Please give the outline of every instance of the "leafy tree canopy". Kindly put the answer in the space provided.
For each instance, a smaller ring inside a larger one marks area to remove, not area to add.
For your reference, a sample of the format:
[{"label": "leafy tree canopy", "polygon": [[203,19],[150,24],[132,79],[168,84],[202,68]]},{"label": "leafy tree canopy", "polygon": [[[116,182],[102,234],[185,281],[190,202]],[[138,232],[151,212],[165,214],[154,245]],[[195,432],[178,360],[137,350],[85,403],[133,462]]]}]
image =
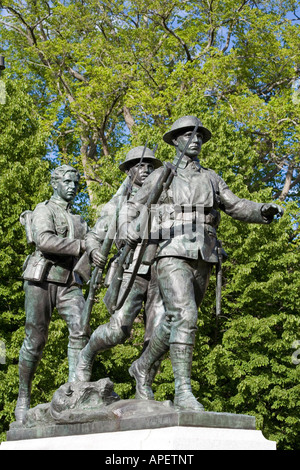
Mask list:
[{"label": "leafy tree canopy", "polygon": [[[0,126],[1,204],[1,314],[0,333],[8,345],[6,365],[1,367],[0,411],[5,421],[3,431],[12,419],[17,390],[17,356],[22,342],[24,321],[21,267],[28,249],[18,218],[21,212],[49,196],[49,172],[52,162],[67,162],[78,167],[83,175],[81,196],[75,206],[93,223],[100,205],[108,200],[124,178],[117,166],[132,146],[148,143],[151,148],[158,144],[157,156],[163,160],[173,160],[173,149],[162,141],[162,135],[177,118],[185,114],[197,115],[212,132],[213,138],[201,150],[201,163],[221,175],[237,195],[260,202],[276,201],[285,207],[285,216],[268,226],[244,225],[223,215],[220,230],[220,237],[229,256],[223,268],[223,316],[216,321],[213,312],[215,292],[213,280],[201,309],[193,372],[194,388],[208,410],[253,414],[267,438],[276,440],[280,449],[299,449],[299,365],[292,361],[293,345],[299,338],[299,105],[299,50],[300,42],[298,5],[296,1],[251,1],[148,0],[119,2],[92,0],[53,1],[35,0],[10,1],[1,0],[0,38],[7,65],[6,75],[7,103],[1,106]],[[33,387],[33,404],[51,399],[51,394],[67,377],[65,324],[54,315],[48,343]],[[110,376],[122,397],[134,397],[133,383],[126,371],[132,360],[140,354],[143,335],[143,322],[138,318],[131,337],[126,343],[106,352],[96,361],[94,377]],[[166,357],[154,385],[157,399],[172,399],[173,377],[170,362]],[[101,301],[103,289],[93,313],[92,328],[110,319]]]}]

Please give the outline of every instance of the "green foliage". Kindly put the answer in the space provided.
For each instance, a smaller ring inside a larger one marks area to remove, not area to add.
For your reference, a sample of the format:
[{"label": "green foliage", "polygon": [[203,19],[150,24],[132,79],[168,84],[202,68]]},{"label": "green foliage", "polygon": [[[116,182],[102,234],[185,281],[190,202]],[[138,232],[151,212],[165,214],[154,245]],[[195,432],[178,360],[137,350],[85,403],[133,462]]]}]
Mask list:
[{"label": "green foliage", "polygon": [[49,194],[49,163],[42,159],[46,152],[46,136],[40,127],[38,118],[32,110],[32,101],[24,85],[21,81],[12,82],[7,80],[6,87],[7,91],[6,104],[1,106],[0,125],[0,190],[2,195],[0,204],[1,222],[0,261],[1,275],[0,292],[0,303],[2,315],[11,312],[18,313],[11,305],[12,300],[20,297],[21,286],[20,277],[21,268],[24,261],[24,254],[28,253],[28,249],[25,236],[25,232],[19,221],[19,217],[24,210],[33,209],[38,200],[37,196],[46,199]]},{"label": "green foliage", "polygon": [[[6,365],[0,364],[0,407],[2,436],[12,420],[18,385],[17,369],[18,353],[24,334],[24,319],[21,268],[26,254],[30,252],[23,230],[18,221],[20,213],[49,196],[49,162],[43,158],[47,154],[76,166],[82,174],[81,195],[76,202],[76,208],[93,224],[102,205],[110,199],[124,178],[117,166],[132,146],[147,144],[152,148],[158,143],[157,157],[163,160],[172,160],[175,150],[162,141],[162,135],[177,118],[185,114],[196,114],[212,132],[213,138],[201,150],[201,163],[219,173],[238,196],[261,202],[277,202],[285,207],[284,217],[270,225],[247,225],[223,215],[219,234],[229,258],[223,265],[222,317],[215,319],[215,284],[213,275],[200,312],[193,367],[193,389],[208,410],[252,414],[266,437],[277,441],[279,449],[299,449],[299,365],[292,361],[293,345],[299,338],[299,104],[299,20],[295,14],[298,4],[293,0],[255,2],[251,0],[218,2],[168,0],[160,1],[120,2],[84,0],[46,2],[29,0],[22,2],[1,0],[5,14],[0,21],[0,36],[5,49],[7,67],[5,80],[8,93],[6,105],[0,105],[0,191],[1,238],[0,263],[0,340],[6,344]],[[49,400],[59,385],[67,380],[66,326],[55,314],[51,325],[48,344],[33,384],[33,405]],[[134,397],[134,384],[127,371],[132,362],[141,352],[143,340],[143,321],[140,317],[134,325],[131,337],[123,344],[96,357],[93,379],[110,376],[122,398]],[[157,400],[173,399],[174,379],[168,355],[163,361],[153,387]],[[105,290],[101,290],[91,321],[92,330],[110,319],[102,302]]]},{"label": "green foliage", "polygon": [[24,336],[24,296],[22,286],[21,271],[26,255],[31,251],[26,242],[25,231],[19,221],[19,217],[24,210],[31,210],[35,207],[36,203],[49,197],[49,163],[43,159],[46,152],[46,142],[47,136],[41,128],[38,116],[33,111],[32,100],[24,83],[20,80],[14,81],[7,79],[6,84],[6,103],[1,105],[0,124],[0,191],[2,196],[0,203],[1,224],[0,233],[0,266],[1,270],[0,279],[0,337],[5,345],[6,356],[5,360],[6,364],[0,365],[0,405],[1,423],[0,432],[3,432],[11,421],[18,388],[18,370],[17,366],[19,350]]}]

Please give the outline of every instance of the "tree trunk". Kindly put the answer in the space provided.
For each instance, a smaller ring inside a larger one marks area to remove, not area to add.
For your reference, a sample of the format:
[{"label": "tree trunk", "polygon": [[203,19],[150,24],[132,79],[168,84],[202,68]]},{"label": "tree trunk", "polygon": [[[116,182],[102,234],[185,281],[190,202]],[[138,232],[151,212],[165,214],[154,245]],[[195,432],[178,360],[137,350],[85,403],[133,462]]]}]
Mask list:
[{"label": "tree trunk", "polygon": [[284,186],[280,195],[279,198],[280,201],[284,201],[286,198],[288,194],[291,187],[293,173],[294,167],[293,169],[293,165],[290,164],[288,168],[285,180]]},{"label": "tree trunk", "polygon": [[131,134],[135,133],[134,132],[133,129],[135,125],[135,122],[131,114],[130,109],[126,106],[124,104],[123,109],[123,113],[125,121],[126,124]]},{"label": "tree trunk", "polygon": [[91,184],[92,180],[90,176],[90,172],[88,154],[88,143],[83,138],[83,143],[80,150],[82,166],[83,166],[84,177],[86,181],[88,194],[90,201],[90,203],[93,209],[97,209],[97,207],[95,203],[95,199],[93,193],[93,189],[92,191]]}]

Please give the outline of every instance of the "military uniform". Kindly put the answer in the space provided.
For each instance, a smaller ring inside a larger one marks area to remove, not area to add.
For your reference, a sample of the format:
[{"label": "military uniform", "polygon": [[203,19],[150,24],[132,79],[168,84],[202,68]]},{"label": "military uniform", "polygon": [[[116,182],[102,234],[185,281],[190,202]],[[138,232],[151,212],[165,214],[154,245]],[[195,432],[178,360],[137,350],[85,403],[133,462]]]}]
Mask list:
[{"label": "military uniform", "polygon": [[85,301],[81,290],[82,280],[73,270],[82,252],[83,243],[87,230],[87,225],[80,216],[72,213],[68,203],[58,198],[53,197],[48,201],[40,204],[33,210],[31,225],[33,240],[37,250],[27,259],[23,275],[24,281],[26,321],[25,328],[26,336],[20,354],[24,358],[31,360],[39,360],[48,335],[48,328],[54,306],[66,322],[69,330],[69,349],[81,349],[86,343],[88,339],[88,333],[81,324],[81,314]]},{"label": "military uniform", "polygon": [[[48,201],[37,205],[32,215],[31,227],[33,240],[36,247],[35,252],[26,260],[23,275],[24,280],[26,320],[25,329],[26,336],[20,352],[20,358],[30,361],[39,361],[45,344],[47,340],[49,324],[54,307],[66,322],[69,330],[69,342],[68,346],[69,360],[74,349],[76,353],[87,343],[89,333],[81,323],[81,315],[85,301],[81,290],[82,280],[79,275],[74,272],[74,268],[83,251],[84,243],[84,238],[87,232],[87,225],[80,216],[72,213],[70,206],[67,202],[59,198],[53,197]],[[71,363],[70,374],[74,377],[74,367]]]},{"label": "military uniform", "polygon": [[[152,266],[141,264],[139,268],[132,288],[122,308],[115,312],[112,316],[109,323],[100,326],[93,334],[89,343],[93,343],[96,335],[100,335],[100,330],[102,337],[105,329],[106,331],[106,341],[111,347],[124,341],[130,334],[135,319],[142,309],[144,304],[145,335],[143,341],[147,344],[152,334],[153,330],[161,321],[165,313],[163,304],[159,290],[157,286],[156,271]],[[111,221],[115,212],[119,212],[121,206],[127,202],[127,197],[123,198],[122,194],[129,181],[125,181],[117,193],[107,205],[102,209],[101,214],[93,228],[87,233],[86,240],[86,251],[89,257],[94,249],[100,248]],[[140,249],[140,245],[138,245],[131,260],[125,268],[119,298],[121,298],[130,280]],[[115,258],[110,265],[106,278],[106,284],[107,286],[114,273],[114,266],[117,261]],[[117,221],[116,226],[116,243],[119,249],[123,243],[118,239],[118,232]],[[131,189],[130,198],[137,192],[138,187],[134,185]]]},{"label": "military uniform", "polygon": [[[233,194],[221,177],[212,170],[203,168],[199,162],[186,157],[181,161],[176,175],[169,190],[161,196],[157,209],[160,226],[158,230],[152,229],[152,237],[159,237],[156,256],[158,281],[168,312],[172,317],[171,342],[182,342],[186,344],[193,344],[196,327],[198,308],[205,292],[213,264],[217,263],[217,230],[220,220],[219,208],[235,219],[247,222],[264,224],[270,222],[260,214],[263,204],[239,198]],[[159,178],[162,169],[158,169],[148,177],[143,186],[138,192],[128,203],[128,214],[138,213],[139,206],[145,204],[149,194]],[[125,237],[126,228],[122,228]],[[178,163],[176,158],[173,163]]]},{"label": "military uniform", "polygon": [[81,316],[85,301],[82,291],[82,280],[74,270],[75,265],[85,249],[84,239],[88,229],[86,222],[78,215],[72,213],[70,205],[60,197],[52,196],[50,200],[37,205],[31,216],[30,229],[31,241],[35,244],[36,250],[32,255],[28,256],[24,264],[23,276],[24,280],[26,321],[25,326],[25,338],[20,351],[19,360],[19,372],[20,378],[19,395],[15,413],[17,421],[23,420],[30,403],[31,383],[41,357],[48,335],[48,330],[53,310],[56,307],[61,317],[66,321],[69,333],[68,351],[69,373],[69,381],[75,381],[75,369],[79,352],[84,347],[89,337],[88,325],[82,325]]},{"label": "military uniform", "polygon": [[[98,327],[91,336],[89,342],[80,355],[76,373],[78,379],[86,381],[90,380],[92,365],[95,355],[99,352],[110,348],[125,341],[129,336],[135,319],[144,306],[144,318],[145,324],[144,347],[146,347],[155,328],[161,323],[165,313],[164,305],[158,288],[155,269],[151,266],[141,264],[130,292],[123,306],[112,315],[109,322]],[[126,204],[128,198],[132,198],[137,191],[139,187],[127,178],[116,194],[107,205],[103,208],[94,228],[86,235],[86,247],[87,253],[91,258],[93,250],[100,248],[115,213],[117,213],[117,221],[115,229],[116,235],[115,243],[119,249],[123,241],[118,239],[119,213],[122,206]],[[132,274],[140,248],[139,244],[134,252],[133,257],[125,269],[119,295],[119,300],[126,289]],[[130,158],[131,152],[127,154],[126,162],[128,166],[139,161],[143,148],[132,149],[134,159]],[[151,151],[146,151],[144,160],[155,163],[156,168],[162,164],[156,159]],[[108,271],[107,278],[113,277],[114,261]],[[123,196],[124,190],[130,184],[130,192],[128,196]],[[122,164],[120,169],[125,169],[127,165]]]},{"label": "military uniform", "polygon": [[[224,180],[212,170],[202,167],[193,154],[197,151],[196,155],[200,152],[201,144],[209,140],[210,132],[202,126],[197,118],[187,116],[175,122],[170,132],[164,135],[164,140],[173,146],[176,135],[182,136],[181,143],[182,148],[196,123],[199,127],[198,141],[191,146],[190,157],[186,153],[180,162],[178,169],[169,189],[161,194],[157,209],[158,227],[152,228],[152,237],[157,239],[158,247],[156,256],[157,279],[166,309],[166,318],[155,331],[146,351],[131,367],[137,382],[137,387],[142,390],[151,364],[169,347],[175,379],[175,404],[180,408],[188,408],[200,411],[204,409],[192,394],[190,379],[193,347],[197,325],[198,309],[205,294],[213,265],[218,261],[217,252],[217,230],[220,220],[219,209],[234,218],[244,222],[266,224],[272,220],[262,214],[263,204],[239,198],[230,190]],[[159,168],[148,177],[143,186],[128,203],[129,220],[133,220],[140,212],[163,170]],[[130,227],[125,225],[121,230],[125,233],[130,233]],[[173,164],[177,164],[178,152]],[[138,223],[133,221],[131,226],[135,227]]]}]

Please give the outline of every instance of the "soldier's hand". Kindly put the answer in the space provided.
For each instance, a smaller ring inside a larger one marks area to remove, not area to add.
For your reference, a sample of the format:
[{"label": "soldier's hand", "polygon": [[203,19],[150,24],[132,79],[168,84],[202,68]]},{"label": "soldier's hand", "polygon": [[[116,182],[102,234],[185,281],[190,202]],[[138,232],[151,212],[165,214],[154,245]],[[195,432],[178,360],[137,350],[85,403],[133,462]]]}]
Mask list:
[{"label": "soldier's hand", "polygon": [[280,217],[283,215],[284,211],[284,209],[280,206],[274,203],[266,203],[268,204],[264,204],[261,209],[262,216],[269,222],[271,222],[273,219],[275,215],[278,215]]},{"label": "soldier's hand", "polygon": [[97,266],[103,269],[105,267],[107,259],[106,261],[106,259],[101,253],[99,249],[94,249],[91,254],[91,258],[93,263]]},{"label": "soldier's hand", "polygon": [[129,225],[127,230],[126,241],[129,245],[130,247],[135,248],[138,242],[142,241],[141,240],[139,233],[137,232],[131,223]]}]

